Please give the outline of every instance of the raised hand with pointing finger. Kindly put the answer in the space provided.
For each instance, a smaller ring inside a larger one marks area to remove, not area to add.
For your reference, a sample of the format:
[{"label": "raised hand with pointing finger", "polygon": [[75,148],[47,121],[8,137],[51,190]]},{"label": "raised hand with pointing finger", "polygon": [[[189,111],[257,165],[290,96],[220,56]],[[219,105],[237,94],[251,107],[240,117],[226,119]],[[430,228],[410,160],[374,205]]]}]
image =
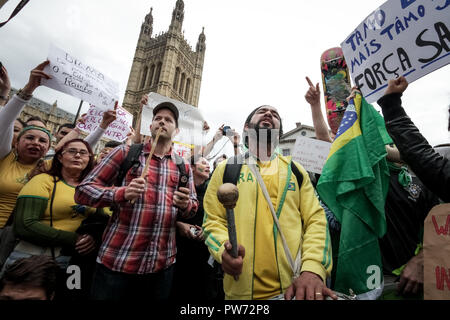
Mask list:
[{"label": "raised hand with pointing finger", "polygon": [[309,88],[305,96],[306,101],[310,104],[312,108],[315,107],[319,107],[320,109],[320,93],[321,95],[319,84],[318,82],[314,87],[314,85],[309,78],[310,77],[306,77],[306,79],[309,85]]}]

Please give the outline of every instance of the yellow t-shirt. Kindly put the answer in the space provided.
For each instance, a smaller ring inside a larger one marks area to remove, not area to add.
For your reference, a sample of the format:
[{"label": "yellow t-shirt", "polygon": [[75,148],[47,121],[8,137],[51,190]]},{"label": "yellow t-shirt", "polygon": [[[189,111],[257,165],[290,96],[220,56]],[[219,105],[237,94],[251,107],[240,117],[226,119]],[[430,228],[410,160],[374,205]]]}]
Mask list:
[{"label": "yellow t-shirt", "polygon": [[28,174],[35,166],[35,164],[27,165],[21,164],[15,159],[15,155],[12,150],[7,156],[0,161],[0,228],[3,228],[14,208],[17,196],[28,180]]},{"label": "yellow t-shirt", "polygon": [[[81,205],[77,205],[74,200],[75,188],[64,181],[61,180],[56,183],[56,191],[53,204],[53,228],[70,232],[75,232],[82,222],[87,216],[95,211],[95,209]],[[46,199],[48,200],[47,208],[44,217],[40,222],[50,225],[50,209],[51,197],[54,185],[53,177],[47,174],[39,174],[31,179],[22,189],[17,197],[32,197]]]},{"label": "yellow t-shirt", "polygon": [[[255,176],[253,178],[258,186],[256,221],[254,268],[253,299],[267,299],[275,296],[281,293],[280,283],[278,269],[276,261],[275,249],[273,232],[274,224],[273,218],[268,204],[260,187]],[[275,160],[263,163],[258,161],[261,175],[270,197],[275,210],[277,210],[276,205],[279,186],[278,167],[278,156]]]}]

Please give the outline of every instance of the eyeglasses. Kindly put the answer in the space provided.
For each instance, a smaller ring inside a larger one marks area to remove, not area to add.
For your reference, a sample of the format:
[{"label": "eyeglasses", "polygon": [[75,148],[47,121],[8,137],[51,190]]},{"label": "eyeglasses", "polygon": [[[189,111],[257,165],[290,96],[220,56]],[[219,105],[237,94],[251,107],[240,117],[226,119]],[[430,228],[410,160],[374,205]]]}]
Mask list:
[{"label": "eyeglasses", "polygon": [[72,156],[76,156],[76,154],[80,154],[81,157],[86,157],[90,156],[89,152],[86,150],[79,150],[71,148],[64,150],[63,153],[67,153]]}]

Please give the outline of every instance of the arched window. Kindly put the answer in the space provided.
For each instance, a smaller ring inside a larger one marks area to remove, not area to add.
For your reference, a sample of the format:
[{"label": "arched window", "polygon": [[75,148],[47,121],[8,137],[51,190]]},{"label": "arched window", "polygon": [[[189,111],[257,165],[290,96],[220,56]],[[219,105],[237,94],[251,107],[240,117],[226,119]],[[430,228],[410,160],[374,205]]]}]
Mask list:
[{"label": "arched window", "polygon": [[175,75],[174,80],[173,87],[175,91],[178,89],[179,78],[180,76],[180,68],[178,67],[177,66]]},{"label": "arched window", "polygon": [[185,74],[184,72],[181,76],[180,86],[179,91],[180,96],[183,96],[183,92],[185,84]]},{"label": "arched window", "polygon": [[148,71],[148,67],[146,66],[143,71],[142,76],[140,89],[143,89],[145,85],[146,80]]},{"label": "arched window", "polygon": [[155,71],[155,64],[153,64],[150,69],[149,82],[149,87],[151,87],[153,83],[153,79]]},{"label": "arched window", "polygon": [[190,88],[191,80],[188,78],[186,82],[186,85],[184,98],[187,103],[188,101],[190,90]]},{"label": "arched window", "polygon": [[162,67],[162,64],[163,63],[159,62],[156,69],[156,74],[155,81],[154,85],[158,85],[160,78],[161,71]]}]

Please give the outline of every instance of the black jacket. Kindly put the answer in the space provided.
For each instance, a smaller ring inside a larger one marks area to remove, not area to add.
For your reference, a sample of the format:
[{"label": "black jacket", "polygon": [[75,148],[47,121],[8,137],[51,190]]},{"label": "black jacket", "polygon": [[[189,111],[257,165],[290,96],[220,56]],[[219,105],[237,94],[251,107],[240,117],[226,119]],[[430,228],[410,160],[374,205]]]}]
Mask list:
[{"label": "black jacket", "polygon": [[450,202],[450,163],[448,159],[442,156],[433,149],[422,135],[401,106],[401,94],[397,93],[393,93],[384,96],[377,101],[382,109],[387,129],[400,152],[402,159],[410,166],[412,170],[427,188],[433,192],[445,202]]}]

